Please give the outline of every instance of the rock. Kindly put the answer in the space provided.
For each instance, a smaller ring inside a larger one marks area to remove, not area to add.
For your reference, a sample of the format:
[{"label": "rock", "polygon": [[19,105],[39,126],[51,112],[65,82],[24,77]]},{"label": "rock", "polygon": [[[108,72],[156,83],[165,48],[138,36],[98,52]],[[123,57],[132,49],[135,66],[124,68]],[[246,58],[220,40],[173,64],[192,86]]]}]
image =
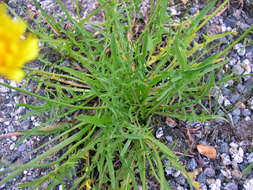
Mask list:
[{"label": "rock", "polygon": [[201,190],[208,190],[208,187],[206,185],[202,183],[200,186],[201,188]]},{"label": "rock", "polygon": [[198,10],[198,8],[196,7],[191,7],[189,10],[189,11],[192,15],[196,13]]},{"label": "rock", "polygon": [[243,22],[240,22],[239,27],[244,31],[245,31],[251,26]]},{"label": "rock", "polygon": [[233,115],[233,119],[232,117],[234,124],[236,124],[241,120],[240,116],[236,116],[238,115],[234,116]]},{"label": "rock", "polygon": [[232,113],[233,116],[239,116],[241,114],[241,110],[238,108],[237,108],[233,110]]},{"label": "rock", "polygon": [[228,155],[229,147],[227,143],[222,143],[224,144],[221,144],[220,148],[220,152],[223,153],[227,153]]},{"label": "rock", "polygon": [[221,180],[220,179],[216,179],[214,184],[213,182],[210,186],[210,190],[220,190],[221,186]]},{"label": "rock", "polygon": [[214,177],[215,175],[215,170],[211,168],[206,168],[204,171],[205,176],[210,177]]},{"label": "rock", "polygon": [[247,157],[248,162],[251,163],[253,162],[253,152],[251,152]]},{"label": "rock", "polygon": [[208,185],[210,185],[215,183],[215,179],[211,178],[210,178],[206,179],[207,186]]},{"label": "rock", "polygon": [[173,141],[173,137],[171,136],[165,136],[166,140],[170,143],[174,142]]},{"label": "rock", "polygon": [[221,155],[221,159],[222,158],[224,165],[226,165],[227,166],[231,164],[230,156],[228,154],[224,153]]},{"label": "rock", "polygon": [[11,136],[11,140],[15,142],[17,139],[17,137],[15,136]]},{"label": "rock", "polygon": [[232,105],[230,101],[226,98],[224,100],[224,106],[231,106]]},{"label": "rock", "polygon": [[20,152],[24,152],[26,148],[26,144],[24,143],[22,143],[18,148],[19,153]]},{"label": "rock", "polygon": [[240,171],[238,170],[234,170],[233,169],[232,174],[233,179],[238,180],[240,180],[242,177],[242,175]]},{"label": "rock", "polygon": [[246,87],[240,83],[236,86],[236,89],[239,91],[237,92],[245,93]]},{"label": "rock", "polygon": [[240,96],[239,94],[233,94],[230,99],[230,101],[232,104],[236,103],[237,99],[238,100]]},{"label": "rock", "polygon": [[217,113],[219,115],[223,117],[225,116],[225,114],[220,108]]},{"label": "rock", "polygon": [[243,187],[244,185],[245,190],[252,190],[253,184],[253,178],[249,179],[247,179],[244,184]]},{"label": "rock", "polygon": [[234,48],[240,56],[244,56],[246,52],[246,50],[243,44],[241,43],[239,43],[235,45]]},{"label": "rock", "polygon": [[231,179],[232,178],[230,170],[220,170],[221,174],[226,178]]},{"label": "rock", "polygon": [[206,179],[206,178],[203,172],[202,172],[198,175],[197,180],[199,183],[205,183]]},{"label": "rock", "polygon": [[176,190],[185,190],[184,187],[183,187],[179,185],[179,187],[178,185]]},{"label": "rock", "polygon": [[222,94],[225,96],[230,96],[232,92],[231,90],[225,87],[223,88],[221,88]]},{"label": "rock", "polygon": [[191,158],[187,163],[186,167],[188,171],[192,171],[196,169],[197,165],[197,163],[195,159],[193,158]]},{"label": "rock", "polygon": [[237,163],[242,163],[243,161],[244,152],[242,148],[240,147],[238,151],[239,152],[235,152],[232,156],[233,158],[233,162],[234,161]]},{"label": "rock", "polygon": [[234,183],[231,182],[227,184],[226,185],[224,189],[225,190],[238,190],[238,185]]},{"label": "rock", "polygon": [[245,59],[242,63],[242,67],[245,69],[245,73],[243,74],[250,74],[252,70],[251,67],[251,65],[249,59]]},{"label": "rock", "polygon": [[241,138],[241,139],[248,140],[253,140],[253,129],[252,131],[253,125],[253,120],[247,121],[244,120],[243,122],[243,120],[239,122],[236,126],[235,134]]},{"label": "rock", "polygon": [[176,182],[181,185],[184,185],[186,183],[186,179],[185,178],[183,175],[180,175],[180,176],[176,178]]},{"label": "rock", "polygon": [[164,133],[163,134],[163,129],[161,127],[157,129],[156,134],[156,138],[158,138],[158,139],[162,137]]},{"label": "rock", "polygon": [[229,62],[228,64],[231,66],[232,66],[236,65],[237,61],[235,58],[232,58]]},{"label": "rock", "polygon": [[236,143],[232,142],[229,144],[231,148],[236,149],[240,146]]},{"label": "rock", "polygon": [[238,75],[242,75],[244,73],[244,69],[241,65],[237,64],[238,65],[235,65],[233,69],[237,76]]},{"label": "rock", "polygon": [[177,170],[174,170],[176,171],[172,173],[172,176],[176,178],[181,174],[181,172]]},{"label": "rock", "polygon": [[12,143],[9,148],[10,150],[14,150],[15,144],[16,143]]},{"label": "rock", "polygon": [[220,94],[218,98],[218,101],[219,105],[222,105],[224,100],[224,98],[222,94]]},{"label": "rock", "polygon": [[244,109],[242,112],[242,113],[246,118],[246,116],[250,116],[251,115],[251,111],[248,109]]}]

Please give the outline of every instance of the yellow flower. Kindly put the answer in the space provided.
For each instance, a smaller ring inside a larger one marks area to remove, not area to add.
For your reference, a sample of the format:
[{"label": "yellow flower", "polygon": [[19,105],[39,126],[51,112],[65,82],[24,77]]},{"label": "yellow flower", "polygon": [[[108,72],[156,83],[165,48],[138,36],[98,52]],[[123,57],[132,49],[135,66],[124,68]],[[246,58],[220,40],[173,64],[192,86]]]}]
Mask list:
[{"label": "yellow flower", "polygon": [[39,52],[38,39],[34,37],[30,34],[25,37],[26,25],[24,21],[20,19],[16,21],[9,16],[6,11],[6,6],[2,3],[0,3],[0,74],[11,80],[19,81],[23,79],[24,75],[24,71],[22,69],[26,62],[30,61],[34,59],[38,56]]}]

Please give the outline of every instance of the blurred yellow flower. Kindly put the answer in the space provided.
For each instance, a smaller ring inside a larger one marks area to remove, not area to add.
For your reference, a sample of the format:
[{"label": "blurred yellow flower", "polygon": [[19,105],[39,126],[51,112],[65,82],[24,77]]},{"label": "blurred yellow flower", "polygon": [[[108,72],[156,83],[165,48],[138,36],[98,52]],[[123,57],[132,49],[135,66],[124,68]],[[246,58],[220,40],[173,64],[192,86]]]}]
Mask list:
[{"label": "blurred yellow flower", "polygon": [[38,56],[39,52],[38,39],[34,37],[30,34],[25,37],[26,23],[20,19],[16,21],[7,14],[5,4],[0,3],[0,74],[11,80],[19,81],[23,79],[24,75],[24,71],[22,69],[26,62],[30,61],[34,59]]}]

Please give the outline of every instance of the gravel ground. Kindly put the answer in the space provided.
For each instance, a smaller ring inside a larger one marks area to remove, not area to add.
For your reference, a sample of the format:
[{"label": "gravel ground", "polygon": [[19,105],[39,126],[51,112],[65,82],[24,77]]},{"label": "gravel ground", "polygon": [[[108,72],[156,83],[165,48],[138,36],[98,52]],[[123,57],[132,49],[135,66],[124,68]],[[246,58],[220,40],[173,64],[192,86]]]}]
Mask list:
[{"label": "gravel ground", "polygon": [[[225,190],[253,190],[253,171],[251,170],[248,176],[242,176],[242,172],[253,160],[253,101],[252,92],[253,76],[247,76],[235,81],[232,80],[212,91],[217,98],[220,93],[218,100],[218,114],[225,117],[230,121],[229,123],[219,120],[214,120],[208,123],[203,123],[199,122],[191,123],[179,122],[171,118],[159,117],[155,117],[152,123],[155,129],[155,136],[162,141],[170,145],[174,140],[178,140],[175,152],[183,152],[192,146],[193,154],[181,158],[181,162],[186,166],[187,171],[194,173],[203,190],[209,189],[214,190],[224,189]],[[16,106],[14,104],[27,102],[33,104],[40,104],[40,101],[31,97],[25,96],[13,90],[0,86],[0,135],[33,128],[44,122],[43,118],[36,116],[30,116],[22,121],[18,121],[19,117],[29,111],[25,108]],[[253,0],[245,0],[243,1],[231,1],[229,7],[219,16],[215,17],[204,27],[203,32],[207,31],[213,35],[220,32],[235,31],[241,33],[253,24]],[[10,163],[25,163],[32,158],[36,157],[37,153],[30,155],[28,153],[42,143],[48,141],[51,137],[34,136],[24,140],[22,144],[15,148],[15,143],[19,140],[19,136],[13,136],[9,138],[0,138],[0,158]],[[235,75],[248,74],[252,73],[253,69],[253,48],[248,41],[243,41],[237,44],[229,54],[230,61],[219,73],[224,73],[235,72]],[[42,176],[50,170],[47,169],[31,169],[18,176],[4,185],[0,186],[0,190],[11,190],[18,189],[14,186],[23,182],[32,181],[38,177]],[[175,1],[172,6],[168,7],[168,11],[172,14],[175,20],[180,20],[180,15],[184,14],[185,7],[191,7],[188,14],[194,14],[206,5],[206,1],[200,0],[189,2],[185,5],[179,1]],[[180,190],[185,190],[189,189],[186,180],[182,174],[170,168],[165,169],[167,179],[173,189]],[[36,9],[30,0],[11,0],[7,3],[15,9],[18,14],[24,18],[28,19],[24,12],[13,3],[17,3],[24,8],[36,12]],[[218,156],[214,159],[209,159],[197,152],[196,147],[199,144],[205,144],[215,147]],[[40,0],[41,5],[57,19],[62,13],[54,0]],[[84,17],[97,6],[96,0],[81,0],[81,16]],[[63,0],[64,5],[74,14],[74,5],[72,0]],[[230,43],[234,36],[229,36],[220,40],[224,42],[224,47]],[[36,83],[29,83],[26,89],[30,91],[34,91],[36,87]],[[14,86],[21,86],[25,82],[18,84],[0,78],[0,82],[4,82],[9,83]],[[152,182],[152,176],[149,185],[150,189],[158,189],[157,185]],[[30,64],[32,67],[41,67],[36,61]],[[92,20],[101,20],[101,16],[97,15]],[[192,142],[186,132],[188,128],[192,138]],[[0,171],[4,171],[4,167],[0,166]],[[51,147],[47,146],[43,151],[45,151]],[[213,106],[217,103],[214,99]],[[165,159],[164,165],[168,164]],[[143,3],[144,6],[149,4]]]}]

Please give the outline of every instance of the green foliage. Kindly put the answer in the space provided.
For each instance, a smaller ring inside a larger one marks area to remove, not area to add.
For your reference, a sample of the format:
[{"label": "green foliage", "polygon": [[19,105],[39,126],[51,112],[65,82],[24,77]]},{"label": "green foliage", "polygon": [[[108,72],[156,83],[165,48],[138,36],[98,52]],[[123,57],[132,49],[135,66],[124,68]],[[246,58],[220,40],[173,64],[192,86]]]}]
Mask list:
[{"label": "green foliage", "polygon": [[[208,44],[231,33],[220,34],[213,36],[209,34],[203,34],[204,42],[198,44],[195,40],[196,34],[216,13],[206,17],[207,13],[215,5],[214,0],[195,17],[191,17],[173,28],[169,25],[168,32],[164,25],[170,22],[170,17],[166,12],[168,0],[156,1],[156,6],[152,5],[147,23],[143,22],[146,18],[135,19],[135,11],[141,16],[139,6],[140,0],[130,1],[115,1],[99,0],[100,7],[84,19],[80,19],[78,1],[75,1],[78,20],[73,19],[60,0],[56,0],[70,22],[72,27],[67,30],[62,26],[62,22],[57,22],[42,9],[36,0],[34,2],[43,15],[37,22],[36,29],[29,28],[39,37],[41,42],[45,42],[59,57],[58,61],[52,62],[48,59],[51,51],[40,55],[39,59],[44,65],[42,70],[28,68],[27,83],[31,80],[37,82],[38,88],[43,88],[44,96],[26,91],[22,88],[16,88],[2,83],[0,84],[43,100],[45,104],[39,105],[20,105],[31,109],[31,114],[43,114],[48,111],[50,115],[46,123],[25,133],[25,137],[33,135],[57,134],[54,138],[34,151],[38,150],[53,142],[57,144],[52,148],[26,164],[20,165],[9,165],[2,174],[9,173],[7,177],[0,182],[2,184],[29,168],[52,167],[52,171],[45,176],[32,182],[19,185],[20,188],[30,186],[40,189],[45,182],[50,181],[49,189],[63,183],[63,179],[77,176],[72,189],[80,189],[85,186],[91,185],[93,189],[137,189],[140,182],[143,189],[147,189],[147,164],[151,168],[152,174],[160,184],[160,189],[170,189],[164,174],[163,158],[169,160],[171,166],[181,171],[187,178],[192,190],[191,180],[184,168],[179,164],[177,156],[164,144],[154,138],[150,124],[153,115],[158,114],[190,121],[199,120],[203,121],[217,117],[201,103],[207,98],[210,91],[216,84],[215,79],[215,70],[226,64],[224,57],[228,51],[252,29],[247,30],[241,37],[223,51],[207,56],[214,47],[208,48]],[[91,22],[87,19],[99,11],[103,10],[107,19],[102,23]],[[43,130],[43,128],[63,118],[67,120],[52,130]],[[66,151],[52,162],[46,161],[49,156],[65,148]],[[90,24],[99,33],[99,37],[83,28],[83,24]],[[40,24],[44,18],[50,25],[51,29],[48,34]],[[133,29],[138,25],[143,27],[136,36]],[[61,64],[65,58],[69,60],[71,65],[67,67]],[[75,171],[80,160],[83,169]],[[202,107],[200,115],[195,112]],[[193,47],[189,47],[191,43],[195,43]],[[161,35],[166,35],[165,41]],[[228,2],[227,0],[218,10]],[[200,52],[200,56],[193,56]],[[202,53],[198,50],[203,49]]]}]

